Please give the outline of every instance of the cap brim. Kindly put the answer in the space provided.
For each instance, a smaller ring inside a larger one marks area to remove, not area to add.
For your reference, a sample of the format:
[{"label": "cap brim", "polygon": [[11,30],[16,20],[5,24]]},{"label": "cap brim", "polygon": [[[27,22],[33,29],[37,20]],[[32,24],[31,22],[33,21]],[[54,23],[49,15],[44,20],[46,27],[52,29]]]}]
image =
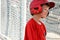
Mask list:
[{"label": "cap brim", "polygon": [[47,3],[50,7],[50,9],[54,7],[55,5],[55,3],[53,2],[47,2]]}]

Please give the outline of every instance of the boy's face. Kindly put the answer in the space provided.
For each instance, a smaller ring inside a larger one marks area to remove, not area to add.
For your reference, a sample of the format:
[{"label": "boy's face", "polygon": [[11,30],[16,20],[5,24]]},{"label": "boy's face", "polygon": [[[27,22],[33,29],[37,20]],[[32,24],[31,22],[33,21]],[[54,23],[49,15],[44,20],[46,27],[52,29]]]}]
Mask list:
[{"label": "boy's face", "polygon": [[49,10],[49,6],[45,5],[43,5],[42,8],[43,10],[41,14],[40,14],[42,18],[46,18],[48,14]]}]

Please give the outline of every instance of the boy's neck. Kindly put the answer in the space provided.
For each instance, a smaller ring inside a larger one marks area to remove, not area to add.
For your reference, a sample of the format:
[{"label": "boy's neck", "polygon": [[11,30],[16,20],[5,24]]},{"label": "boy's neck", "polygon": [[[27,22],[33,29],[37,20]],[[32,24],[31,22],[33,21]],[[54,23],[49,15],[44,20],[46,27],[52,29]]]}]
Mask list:
[{"label": "boy's neck", "polygon": [[38,24],[42,24],[40,22],[40,17],[36,16],[33,16],[33,18]]},{"label": "boy's neck", "polygon": [[34,14],[33,19],[37,20],[35,21],[40,21],[41,18],[39,16],[35,15]]}]

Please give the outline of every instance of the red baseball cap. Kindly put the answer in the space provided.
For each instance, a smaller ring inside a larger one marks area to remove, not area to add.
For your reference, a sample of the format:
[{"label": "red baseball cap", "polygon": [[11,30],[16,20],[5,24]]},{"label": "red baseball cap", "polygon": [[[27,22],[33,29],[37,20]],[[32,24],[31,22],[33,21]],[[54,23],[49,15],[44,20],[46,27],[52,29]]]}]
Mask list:
[{"label": "red baseball cap", "polygon": [[55,5],[55,3],[53,2],[48,2],[48,0],[33,0],[30,5],[30,8],[33,8],[43,4],[47,4],[46,3],[50,6],[50,9],[54,7]]}]

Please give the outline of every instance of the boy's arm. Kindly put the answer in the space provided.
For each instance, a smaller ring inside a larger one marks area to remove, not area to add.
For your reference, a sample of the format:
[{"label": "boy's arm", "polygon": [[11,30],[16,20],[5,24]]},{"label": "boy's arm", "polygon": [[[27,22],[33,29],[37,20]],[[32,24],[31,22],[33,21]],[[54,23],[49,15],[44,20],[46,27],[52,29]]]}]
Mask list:
[{"label": "boy's arm", "polygon": [[33,40],[32,34],[31,27],[30,25],[27,25],[25,29],[25,39],[23,40]]}]

